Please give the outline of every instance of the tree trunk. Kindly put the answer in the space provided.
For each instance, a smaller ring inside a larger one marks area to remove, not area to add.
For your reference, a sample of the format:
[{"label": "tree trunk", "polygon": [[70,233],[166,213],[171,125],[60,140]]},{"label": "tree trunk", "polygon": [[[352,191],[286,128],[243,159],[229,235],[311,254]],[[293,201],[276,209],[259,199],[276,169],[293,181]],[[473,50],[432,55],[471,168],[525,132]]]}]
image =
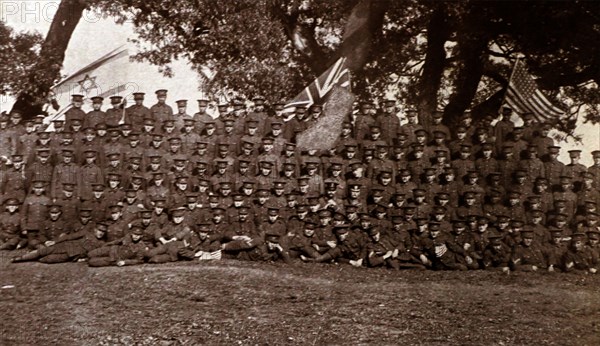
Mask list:
[{"label": "tree trunk", "polygon": [[[443,3],[438,3],[432,14],[427,27],[427,43],[426,56],[421,77],[420,78],[418,91],[417,106],[421,115],[430,114],[437,108],[437,95],[441,82],[445,66],[446,54],[444,46],[451,34],[448,16]],[[419,119],[422,124],[424,119]]]},{"label": "tree trunk", "polygon": [[29,80],[30,84],[36,87],[23,92],[19,95],[13,109],[21,111],[24,118],[31,118],[39,114],[43,114],[43,106],[47,101],[47,97],[51,87],[56,83],[59,78],[66,51],[71,37],[85,10],[87,5],[85,0],[62,0],[54,17],[44,43],[41,49],[39,62],[30,74]]},{"label": "tree trunk", "polygon": [[330,64],[342,56],[347,57],[347,66],[352,71],[360,71],[369,60],[370,55],[376,35],[380,31],[384,21],[384,16],[388,8],[389,4],[388,0],[361,0],[353,9],[348,19],[342,39],[341,45],[330,62]]},{"label": "tree trunk", "polygon": [[486,51],[488,41],[487,37],[479,36],[472,37],[468,34],[462,34],[458,41],[459,47],[459,54],[458,59],[460,67],[455,85],[456,89],[455,93],[451,96],[449,102],[444,111],[444,123],[451,128],[455,128],[459,124],[461,115],[469,108],[477,90],[478,85],[484,72],[484,65],[487,58]]}]

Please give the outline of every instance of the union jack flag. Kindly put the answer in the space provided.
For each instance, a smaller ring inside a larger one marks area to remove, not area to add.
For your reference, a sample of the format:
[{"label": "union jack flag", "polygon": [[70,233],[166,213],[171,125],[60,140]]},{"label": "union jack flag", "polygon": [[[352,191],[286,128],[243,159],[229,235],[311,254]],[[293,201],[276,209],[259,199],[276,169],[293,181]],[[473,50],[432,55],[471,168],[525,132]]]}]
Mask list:
[{"label": "union jack flag", "polygon": [[341,56],[332,66],[297,95],[295,98],[285,105],[283,112],[288,113],[294,112],[296,107],[303,106],[307,108],[314,104],[319,104],[323,105],[326,101],[334,86],[338,85],[344,88],[350,88],[350,72],[346,65],[346,58]]}]

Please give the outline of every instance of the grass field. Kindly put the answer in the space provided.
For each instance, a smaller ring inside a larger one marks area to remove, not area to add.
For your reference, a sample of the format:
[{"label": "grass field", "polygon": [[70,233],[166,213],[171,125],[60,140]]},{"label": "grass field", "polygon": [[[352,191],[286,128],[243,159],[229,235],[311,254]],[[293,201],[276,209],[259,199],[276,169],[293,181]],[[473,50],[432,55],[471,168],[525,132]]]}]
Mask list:
[{"label": "grass field", "polygon": [[10,264],[3,260],[0,267],[0,345],[195,345],[218,344],[247,345],[337,345],[360,344],[395,345],[600,345],[600,276],[576,274],[501,273],[495,272],[397,272],[336,265],[299,264],[290,266],[233,261],[99,268],[88,268],[85,263],[46,265],[38,263]]}]

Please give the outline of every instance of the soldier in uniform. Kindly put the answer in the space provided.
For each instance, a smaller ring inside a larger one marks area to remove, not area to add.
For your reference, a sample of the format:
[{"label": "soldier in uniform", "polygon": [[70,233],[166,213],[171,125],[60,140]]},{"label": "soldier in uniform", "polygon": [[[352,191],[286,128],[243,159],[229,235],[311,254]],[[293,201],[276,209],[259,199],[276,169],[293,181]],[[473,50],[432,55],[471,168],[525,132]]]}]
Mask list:
[{"label": "soldier in uniform", "polygon": [[17,198],[6,196],[4,202],[5,210],[0,215],[0,250],[9,250],[18,249],[20,243],[22,247],[26,242],[25,238],[21,238],[21,216],[19,209],[21,202]]},{"label": "soldier in uniform", "polygon": [[62,184],[65,183],[78,184],[81,178],[79,165],[72,161],[74,160],[73,151],[70,149],[63,149],[62,154],[63,162],[55,166],[52,175],[52,190],[50,194],[52,198],[56,198],[61,195],[62,188]]},{"label": "soldier in uniform", "polygon": [[176,101],[178,113],[177,111],[177,113],[173,115],[175,123],[175,126],[176,130],[180,132],[183,129],[185,120],[193,120],[192,116],[191,116],[186,113],[187,105],[187,100],[178,100]]},{"label": "soldier in uniform", "polygon": [[562,269],[566,272],[577,271],[581,272],[585,271],[594,274],[598,271],[598,264],[594,263],[592,255],[586,245],[586,235],[582,233],[577,233],[572,235],[569,247],[562,259]]},{"label": "soldier in uniform", "polygon": [[83,125],[86,128],[94,128],[101,123],[105,123],[106,119],[106,115],[104,111],[101,110],[104,98],[100,96],[96,96],[91,98],[92,102],[92,106],[93,110],[88,112],[84,120]]},{"label": "soldier in uniform", "polygon": [[542,249],[534,241],[534,234],[532,231],[524,230],[521,233],[522,240],[520,244],[516,246],[511,258],[511,264],[514,271],[534,271],[546,269],[548,268]]},{"label": "soldier in uniform", "polygon": [[101,223],[96,223],[92,231],[84,228],[74,233],[61,237],[50,245],[46,246],[42,246],[35,250],[18,257],[13,258],[11,262],[15,263],[29,261],[37,261],[48,264],[75,261],[86,258],[87,254],[91,251],[102,246],[106,243],[105,238],[108,228],[107,224]]},{"label": "soldier in uniform", "polygon": [[165,120],[172,120],[173,116],[173,110],[170,106],[165,103],[167,98],[167,93],[168,91],[164,89],[160,89],[155,92],[157,99],[157,103],[150,108],[150,111],[154,120],[156,124],[163,124]]},{"label": "soldier in uniform", "polygon": [[109,129],[114,128],[118,128],[124,116],[124,112],[123,107],[124,107],[123,100],[123,96],[111,96],[110,99],[112,108],[106,110],[105,123]]},{"label": "soldier in uniform", "polygon": [[497,233],[492,233],[488,238],[490,242],[489,243],[484,251],[482,256],[483,268],[487,270],[500,270],[507,273],[510,271],[511,250],[502,240],[502,236]]},{"label": "soldier in uniform", "polygon": [[141,92],[133,92],[134,100],[134,104],[125,110],[125,123],[131,124],[133,131],[142,131],[144,124],[144,119],[148,118],[152,118],[152,114],[149,108],[143,105],[145,97],[145,93]]},{"label": "soldier in uniform", "polygon": [[205,124],[208,122],[213,121],[213,118],[208,114],[206,112],[209,102],[206,98],[197,100],[198,104],[198,112],[194,114],[193,118],[195,121],[195,128],[197,133],[200,134],[204,129]]},{"label": "soldier in uniform", "polygon": [[558,185],[560,176],[565,175],[565,166],[562,162],[558,161],[558,158],[560,150],[560,146],[549,146],[547,149],[546,161],[544,163],[544,167],[545,177],[552,186]]},{"label": "soldier in uniform", "polygon": [[176,261],[179,257],[178,253],[180,249],[185,248],[185,239],[188,238],[192,230],[185,219],[185,208],[175,208],[172,212],[172,220],[159,229],[158,228],[155,236],[155,240],[158,246],[148,252],[149,263],[162,263]]},{"label": "soldier in uniform", "polygon": [[71,129],[72,121],[76,119],[83,122],[86,117],[85,112],[81,108],[83,104],[83,100],[84,96],[79,94],[71,95],[72,100],[71,104],[71,108],[68,109],[65,113],[65,126],[67,129]]},{"label": "soldier in uniform", "polygon": [[149,248],[143,241],[143,226],[138,222],[131,225],[131,233],[122,238],[107,244],[103,247],[93,250],[88,253],[88,265],[91,267],[116,266],[121,266],[142,264],[147,255]]},{"label": "soldier in uniform", "polygon": [[7,169],[1,168],[0,169],[6,170],[0,176],[0,203],[2,200],[2,196],[11,196],[18,199],[21,203],[24,199],[26,194],[26,179],[24,167],[24,155],[16,154],[11,156],[12,162],[12,167]]},{"label": "soldier in uniform", "polygon": [[594,185],[597,190],[600,191],[600,150],[596,150],[591,153],[593,161],[593,165],[588,168],[588,172],[592,173],[594,176]]},{"label": "soldier in uniform", "polygon": [[315,259],[308,259],[306,260],[317,262],[325,262],[333,260],[343,263],[347,263],[360,268],[367,257],[366,237],[359,229],[353,228],[351,231],[349,225],[341,225],[335,227],[333,230],[337,240],[337,245]]},{"label": "soldier in uniform", "polygon": [[587,168],[583,164],[579,163],[581,156],[581,150],[572,150],[568,151],[570,159],[570,163],[565,166],[565,175],[570,176],[575,184],[581,183],[581,174],[587,171]]},{"label": "soldier in uniform", "polygon": [[407,123],[401,125],[402,132],[407,135],[407,139],[408,143],[414,143],[416,139],[416,131],[423,129],[423,125],[418,122],[419,118],[419,112],[414,108],[409,108],[406,112]]}]

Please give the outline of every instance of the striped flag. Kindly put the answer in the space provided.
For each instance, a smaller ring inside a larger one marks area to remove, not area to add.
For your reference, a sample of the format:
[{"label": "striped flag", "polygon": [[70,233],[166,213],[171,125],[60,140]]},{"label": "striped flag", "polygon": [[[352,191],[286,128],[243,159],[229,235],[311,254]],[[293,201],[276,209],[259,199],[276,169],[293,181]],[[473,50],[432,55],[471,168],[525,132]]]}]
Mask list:
[{"label": "striped flag", "polygon": [[101,57],[95,61],[82,68],[61,81],[51,88],[55,90],[61,87],[70,83],[77,82],[77,79],[90,73],[102,66],[107,64],[112,61],[120,58],[128,56],[128,49],[120,47],[113,50]]},{"label": "striped flag", "polygon": [[[62,108],[69,104],[71,99],[71,94],[83,94],[85,98],[90,98],[94,96],[113,96],[110,91],[117,88],[121,85],[129,82],[127,74],[128,63],[119,60],[128,57],[128,49],[121,47],[111,51],[70,75],[52,87],[52,91],[53,99],[50,101],[54,107],[58,106],[56,110],[64,111]],[[58,105],[62,102],[62,106]]]},{"label": "striped flag", "polygon": [[508,86],[505,97],[505,103],[509,105],[516,113],[521,114],[529,112],[533,114],[534,118],[539,122],[547,122],[566,115],[564,111],[552,104],[539,88],[534,80],[528,72],[525,63],[517,58]]},{"label": "striped flag", "polygon": [[[314,104],[324,104],[336,84],[349,90],[350,86],[350,72],[346,65],[346,57],[341,57],[332,66],[297,95],[293,100],[286,104],[283,110],[284,113],[289,113],[294,112],[296,107],[303,106],[307,108]],[[292,117],[287,117],[286,121],[290,120]]]}]

